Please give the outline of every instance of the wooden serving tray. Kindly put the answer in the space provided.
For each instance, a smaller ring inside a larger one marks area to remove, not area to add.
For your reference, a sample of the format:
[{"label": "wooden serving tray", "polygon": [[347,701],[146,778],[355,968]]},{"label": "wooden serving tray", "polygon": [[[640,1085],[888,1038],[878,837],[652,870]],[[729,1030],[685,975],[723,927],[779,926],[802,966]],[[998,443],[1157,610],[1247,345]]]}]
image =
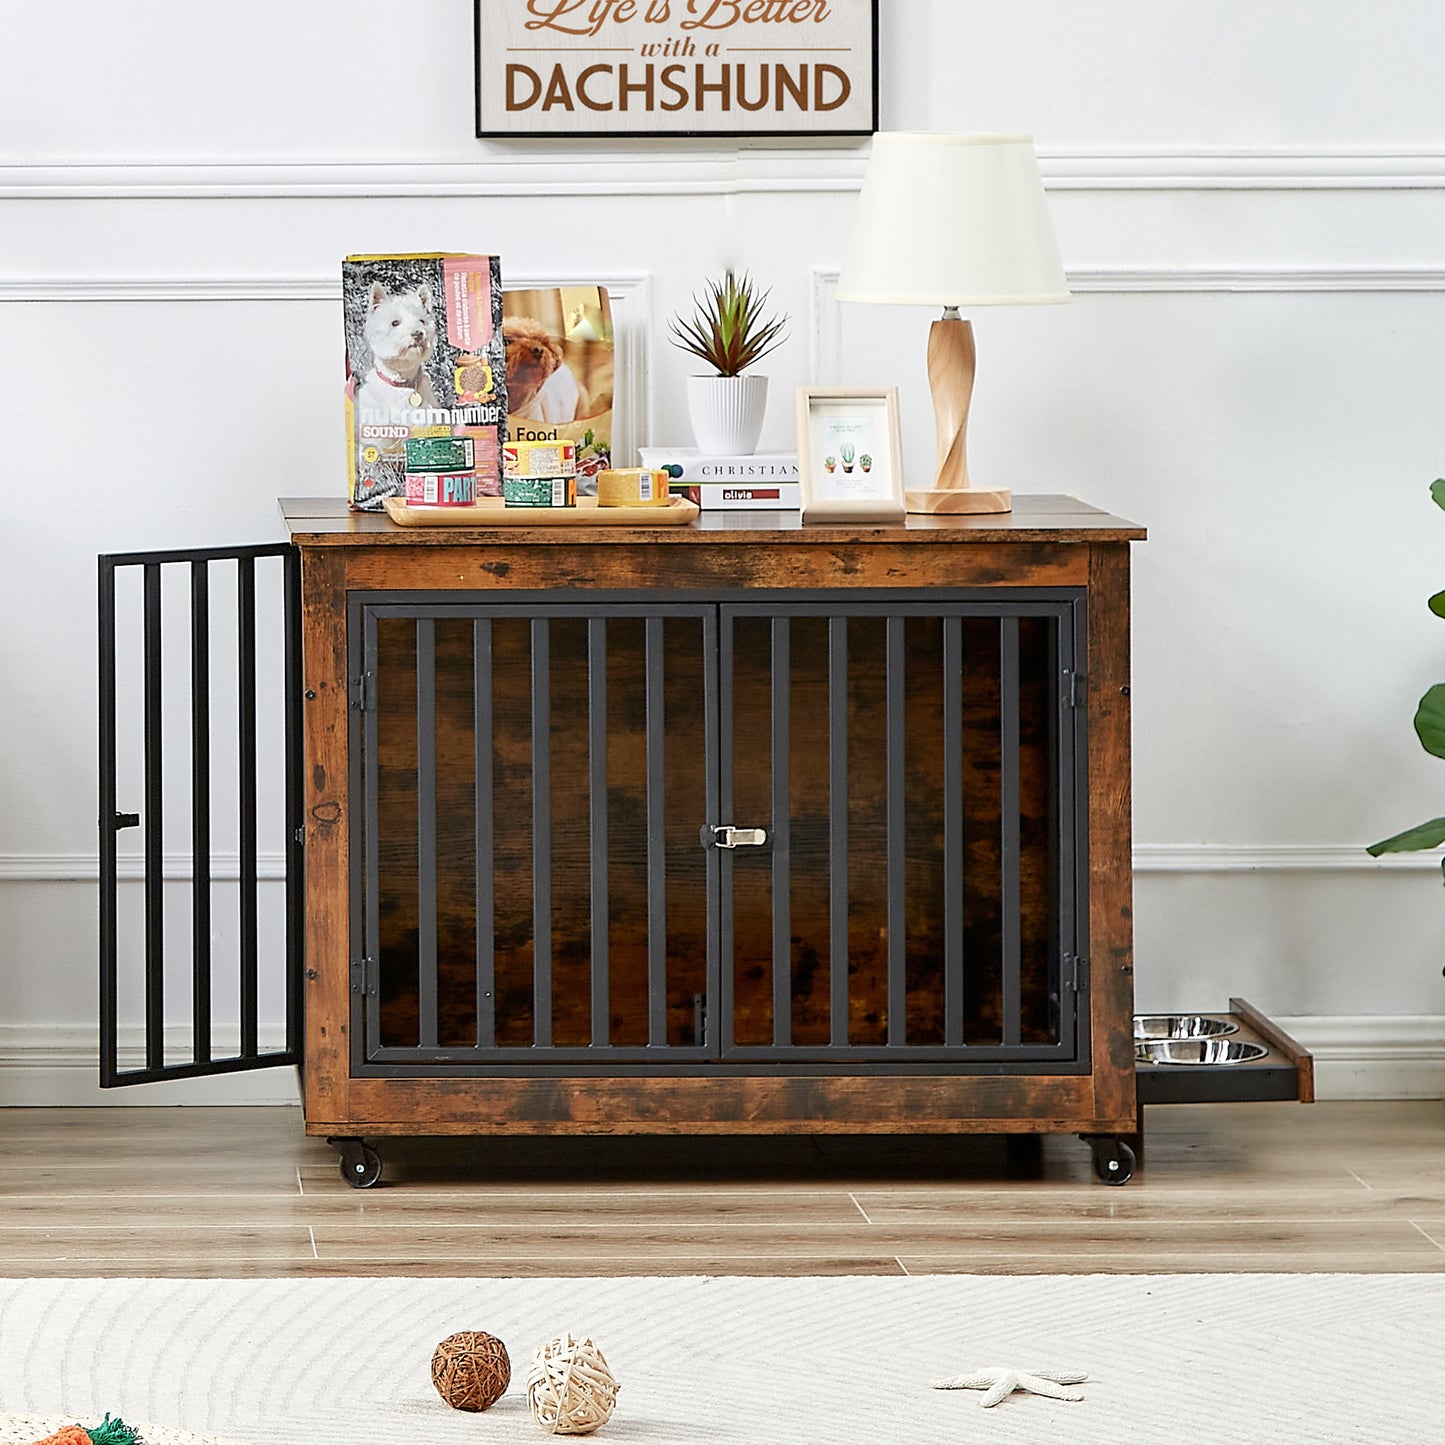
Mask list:
[{"label": "wooden serving tray", "polygon": [[501,498],[481,498],[471,506],[435,507],[410,507],[399,497],[388,496],[383,499],[387,512],[393,521],[402,526],[496,527],[501,526],[674,526],[687,524],[699,515],[700,507],[684,498],[673,496],[666,507],[634,506],[599,507],[595,497],[580,497],[573,508],[507,507]]}]

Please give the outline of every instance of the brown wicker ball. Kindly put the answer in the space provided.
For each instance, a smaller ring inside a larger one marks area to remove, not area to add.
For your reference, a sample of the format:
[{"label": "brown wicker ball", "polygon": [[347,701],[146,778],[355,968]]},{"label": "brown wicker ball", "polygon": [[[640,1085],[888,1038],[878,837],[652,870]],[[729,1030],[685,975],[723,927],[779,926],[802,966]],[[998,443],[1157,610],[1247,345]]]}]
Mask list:
[{"label": "brown wicker ball", "polygon": [[487,1410],[505,1391],[511,1378],[511,1365],[504,1343],[492,1334],[476,1331],[462,1331],[450,1335],[435,1348],[431,1363],[432,1382],[445,1402],[455,1409],[472,1412]]}]

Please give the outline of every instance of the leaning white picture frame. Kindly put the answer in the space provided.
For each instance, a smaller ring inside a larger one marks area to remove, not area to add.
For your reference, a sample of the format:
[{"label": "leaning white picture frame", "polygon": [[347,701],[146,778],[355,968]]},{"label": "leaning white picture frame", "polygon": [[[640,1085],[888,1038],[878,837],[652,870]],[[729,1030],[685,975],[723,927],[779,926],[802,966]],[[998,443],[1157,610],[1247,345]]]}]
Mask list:
[{"label": "leaning white picture frame", "polygon": [[803,522],[904,522],[906,514],[897,388],[798,387],[796,394],[797,438]]}]

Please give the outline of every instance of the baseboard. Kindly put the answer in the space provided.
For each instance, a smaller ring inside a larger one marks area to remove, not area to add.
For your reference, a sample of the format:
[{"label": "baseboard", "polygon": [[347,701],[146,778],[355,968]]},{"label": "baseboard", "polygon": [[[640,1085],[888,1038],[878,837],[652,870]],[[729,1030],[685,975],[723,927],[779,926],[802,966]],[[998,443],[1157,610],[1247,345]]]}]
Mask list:
[{"label": "baseboard", "polygon": [[[286,1067],[105,1090],[98,1085],[97,1043],[94,1031],[31,1025],[0,1028],[0,1107],[180,1106],[185,1105],[295,1105],[299,1098],[296,1070]],[[1314,1055],[1318,1098],[1336,1100],[1445,1098],[1445,1016],[1300,1016],[1276,1020]],[[121,1064],[141,1062],[138,1038],[122,1037]],[[262,1046],[276,1047],[276,1040],[267,1038]]]},{"label": "baseboard", "polygon": [[[0,1107],[212,1106],[217,1105],[295,1105],[300,1101],[296,1069],[283,1066],[254,1071],[106,1089],[99,1086],[97,1031],[40,1025],[0,1026]],[[144,1056],[138,1036],[121,1035],[119,1057],[122,1068],[142,1066]],[[267,1030],[260,1041],[264,1049],[280,1047],[280,1042]],[[225,1050],[224,1042],[218,1040],[218,1052]]]},{"label": "baseboard", "polygon": [[1309,1017],[1275,1017],[1279,1025],[1313,1054],[1318,1099],[1445,1099],[1445,1016],[1313,1016]]}]

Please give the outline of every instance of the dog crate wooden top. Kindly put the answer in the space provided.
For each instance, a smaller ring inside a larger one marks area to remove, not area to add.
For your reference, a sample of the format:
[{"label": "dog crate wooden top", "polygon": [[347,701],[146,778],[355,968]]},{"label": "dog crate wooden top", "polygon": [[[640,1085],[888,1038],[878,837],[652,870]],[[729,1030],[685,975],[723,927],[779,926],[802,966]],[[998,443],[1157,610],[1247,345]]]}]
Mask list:
[{"label": "dog crate wooden top", "polygon": [[578,526],[466,528],[460,527],[410,528],[397,525],[385,513],[353,512],[343,498],[280,498],[279,506],[292,540],[301,546],[428,546],[547,544],[647,543],[678,545],[696,541],[751,544],[910,542],[1086,544],[1143,541],[1147,534],[1145,528],[1067,495],[1015,495],[1011,513],[973,515],[911,514],[902,524],[802,524],[798,511],[706,512],[689,525],[661,528]]}]

